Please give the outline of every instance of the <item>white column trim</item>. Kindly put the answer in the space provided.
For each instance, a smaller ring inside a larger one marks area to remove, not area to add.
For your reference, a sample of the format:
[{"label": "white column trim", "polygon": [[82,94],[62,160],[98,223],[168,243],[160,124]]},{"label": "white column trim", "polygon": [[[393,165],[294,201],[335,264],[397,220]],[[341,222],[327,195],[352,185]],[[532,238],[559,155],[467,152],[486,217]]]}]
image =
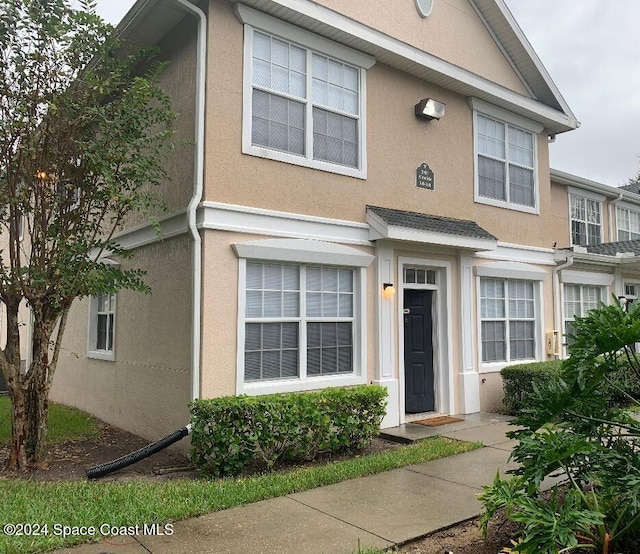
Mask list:
[{"label": "white column trim", "polygon": [[376,383],[386,387],[388,392],[388,403],[386,413],[381,425],[382,428],[394,427],[400,424],[400,409],[398,380],[394,373],[395,367],[395,336],[393,311],[394,313],[394,299],[383,296],[383,283],[394,283],[397,292],[400,284],[395,282],[393,262],[394,252],[392,247],[380,242],[376,247],[376,257],[375,296],[377,328],[376,338],[377,346]]},{"label": "white column trim", "polygon": [[461,355],[461,366],[458,380],[459,386],[460,413],[467,414],[479,412],[480,408],[479,376],[475,365],[476,339],[473,329],[473,310],[475,294],[473,264],[473,258],[468,255],[460,254],[458,258],[460,277],[460,288],[459,293],[460,309]]}]

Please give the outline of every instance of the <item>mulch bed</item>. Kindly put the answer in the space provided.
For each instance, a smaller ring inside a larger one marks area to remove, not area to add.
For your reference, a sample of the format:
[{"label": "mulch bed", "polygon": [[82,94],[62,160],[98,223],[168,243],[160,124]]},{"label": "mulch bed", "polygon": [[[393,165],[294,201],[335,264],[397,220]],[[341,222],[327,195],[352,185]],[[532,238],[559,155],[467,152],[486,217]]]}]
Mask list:
[{"label": "mulch bed", "polygon": [[[71,481],[84,479],[88,468],[108,462],[146,446],[150,441],[100,421],[101,430],[100,437],[94,441],[73,441],[50,446],[48,468],[34,470],[25,474],[6,471],[5,467],[8,456],[8,447],[0,444],[0,479],[25,478],[37,481]],[[196,471],[172,471],[178,468],[186,468],[189,464],[189,460],[180,450],[168,448],[130,466],[100,479],[100,481],[163,480],[181,478],[197,478],[200,474]],[[396,448],[403,445],[378,438],[374,438],[369,446],[355,453],[346,452],[324,456],[312,462],[293,464],[293,467],[303,467],[377,453]],[[187,448],[189,439],[185,438],[179,444],[183,450]]]}]

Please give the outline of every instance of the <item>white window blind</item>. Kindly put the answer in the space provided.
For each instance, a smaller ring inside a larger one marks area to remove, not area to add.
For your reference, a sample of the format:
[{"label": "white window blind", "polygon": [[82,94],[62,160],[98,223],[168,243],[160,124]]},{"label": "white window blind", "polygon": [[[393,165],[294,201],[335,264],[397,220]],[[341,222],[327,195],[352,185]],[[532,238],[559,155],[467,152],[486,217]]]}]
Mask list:
[{"label": "white window blind", "polygon": [[534,207],[536,203],[535,193],[534,170],[535,154],[533,133],[477,113],[478,188],[479,196],[508,203],[530,207]]},{"label": "white window blind", "polygon": [[535,327],[536,315],[534,289],[534,284],[530,281],[505,280],[486,278],[480,278],[481,314],[482,362],[494,362],[532,359],[536,358],[536,338]]},{"label": "white window blind", "polygon": [[253,145],[275,150],[306,158],[359,169],[359,148],[362,133],[360,107],[361,69],[254,29],[253,34],[252,67],[252,117],[251,140]]},{"label": "white window blind", "polygon": [[353,338],[354,312],[354,273],[353,269],[248,262],[246,266],[245,337],[245,368],[244,378],[246,382],[279,379],[304,378],[332,374],[352,373],[354,354]]}]

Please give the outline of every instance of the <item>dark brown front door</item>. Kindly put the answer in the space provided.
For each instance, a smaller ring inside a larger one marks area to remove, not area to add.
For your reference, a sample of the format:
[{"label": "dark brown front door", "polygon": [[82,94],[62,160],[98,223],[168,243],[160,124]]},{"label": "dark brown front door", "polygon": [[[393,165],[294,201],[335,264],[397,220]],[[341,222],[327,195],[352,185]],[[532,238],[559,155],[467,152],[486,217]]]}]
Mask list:
[{"label": "dark brown front door", "polygon": [[410,413],[415,413],[435,411],[435,404],[433,354],[433,329],[432,306],[433,291],[427,290],[404,290],[404,342],[405,392],[405,412]]}]

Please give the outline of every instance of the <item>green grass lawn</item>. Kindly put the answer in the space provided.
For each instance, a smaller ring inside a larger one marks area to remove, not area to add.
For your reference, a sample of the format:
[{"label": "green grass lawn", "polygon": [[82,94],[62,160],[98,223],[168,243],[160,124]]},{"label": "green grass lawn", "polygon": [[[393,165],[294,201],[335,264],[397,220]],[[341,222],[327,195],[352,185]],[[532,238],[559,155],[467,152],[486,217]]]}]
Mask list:
[{"label": "green grass lawn", "polygon": [[[81,411],[61,404],[51,403],[49,417],[49,443],[60,443],[72,440],[90,440],[98,437],[100,430],[99,426],[95,419]],[[0,444],[9,444],[11,433],[10,412],[11,408],[8,396],[0,396]]]},{"label": "green grass lawn", "polygon": [[[22,522],[47,524],[47,534],[34,537],[10,537],[0,532],[0,552],[13,553],[39,552],[83,542],[90,537],[62,537],[56,534],[55,524],[72,527],[109,525],[114,526],[128,526],[170,522],[232,507],[335,483],[352,478],[381,472],[472,450],[482,446],[478,444],[435,437],[418,443],[379,453],[316,466],[249,477],[214,480],[180,480],[157,482],[102,483],[85,481],[52,483],[33,482],[25,480],[0,480],[0,522],[13,524]],[[94,539],[101,539],[99,533]]]}]

